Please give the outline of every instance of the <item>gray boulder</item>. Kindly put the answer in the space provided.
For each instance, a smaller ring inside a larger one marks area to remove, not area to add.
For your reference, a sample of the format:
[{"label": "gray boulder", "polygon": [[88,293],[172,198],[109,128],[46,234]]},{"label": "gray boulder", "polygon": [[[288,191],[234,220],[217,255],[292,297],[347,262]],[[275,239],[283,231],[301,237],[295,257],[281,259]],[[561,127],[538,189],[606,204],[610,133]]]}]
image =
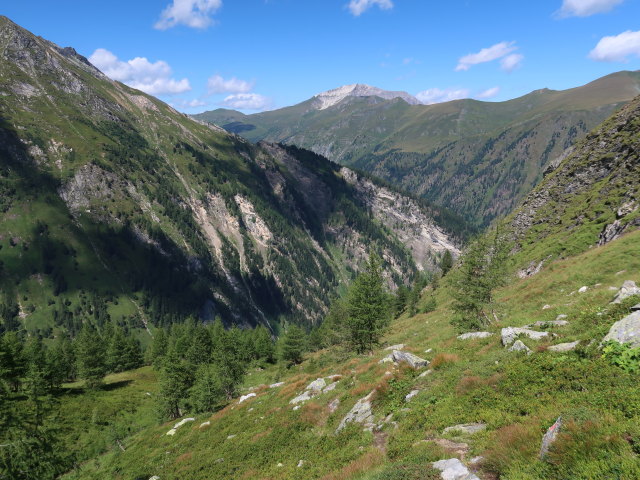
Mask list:
[{"label": "gray boulder", "polygon": [[574,350],[578,345],[579,345],[580,341],[573,341],[575,342],[563,343],[559,344],[548,347],[548,351],[559,353],[566,352]]},{"label": "gray boulder", "polygon": [[375,390],[364,397],[360,399],[341,421],[335,432],[338,433],[350,423],[371,424],[374,420],[374,416],[372,410],[371,400],[375,391]]},{"label": "gray boulder", "polygon": [[640,289],[632,280],[626,280],[616,294],[614,299],[611,303],[617,304],[621,303],[625,299],[634,295],[640,295]]},{"label": "gray boulder", "polygon": [[457,337],[460,341],[461,340],[480,338],[485,338],[489,337],[493,335],[493,333],[487,332],[481,331],[483,332],[470,332],[463,334],[462,334]]},{"label": "gray boulder", "polygon": [[420,390],[412,390],[410,393],[405,396],[405,402],[410,402],[412,398],[419,394],[420,392]]},{"label": "gray boulder", "polygon": [[465,465],[457,458],[451,458],[453,459],[440,460],[432,464],[434,469],[440,470],[442,480],[481,480],[475,474],[471,473]]},{"label": "gray boulder", "polygon": [[607,335],[604,337],[603,342],[613,340],[618,342],[631,344],[632,348],[640,347],[640,311],[635,311],[618,322],[614,323]]},{"label": "gray boulder", "polygon": [[502,344],[505,346],[509,345],[514,342],[519,335],[524,335],[534,340],[539,340],[543,338],[549,337],[549,332],[540,332],[531,330],[527,328],[515,327],[506,327],[501,330],[501,336]]},{"label": "gray boulder", "polygon": [[523,352],[527,354],[528,355],[529,355],[533,352],[520,340],[516,340],[514,343],[508,350],[514,352]]},{"label": "gray boulder", "polygon": [[462,434],[472,435],[486,429],[486,424],[482,423],[471,423],[469,424],[461,424],[448,427],[443,430],[443,434],[453,433],[453,434],[457,433]]},{"label": "gray boulder", "polygon": [[321,390],[327,386],[326,382],[324,378],[319,378],[309,384],[306,389],[311,391],[318,392],[323,391]]},{"label": "gray boulder", "polygon": [[630,309],[632,312],[639,311],[640,311],[640,303],[638,304],[637,304],[631,307]]},{"label": "gray boulder", "polygon": [[539,455],[541,459],[545,457],[550,447],[555,441],[557,437],[562,426],[562,417],[558,417],[556,421],[547,431],[543,437],[541,445],[541,449]]},{"label": "gray boulder", "polygon": [[392,351],[392,357],[395,363],[400,363],[404,362],[408,364],[413,368],[422,368],[428,366],[430,362],[415,355],[411,353],[397,350]]}]

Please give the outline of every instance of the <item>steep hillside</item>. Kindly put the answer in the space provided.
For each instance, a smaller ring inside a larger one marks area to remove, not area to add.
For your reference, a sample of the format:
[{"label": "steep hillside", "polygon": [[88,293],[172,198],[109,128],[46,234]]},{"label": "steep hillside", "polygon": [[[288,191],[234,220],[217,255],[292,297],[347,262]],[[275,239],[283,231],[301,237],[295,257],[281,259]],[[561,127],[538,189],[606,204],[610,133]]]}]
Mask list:
[{"label": "steep hillside", "polygon": [[[413,352],[431,363],[415,370],[385,359],[392,351],[382,348],[371,355],[358,356],[338,347],[311,354],[302,365],[287,371],[275,367],[252,370],[247,377],[245,394],[220,411],[192,416],[170,435],[176,421],[143,429],[121,438],[121,448],[113,441],[108,453],[86,463],[65,479],[119,478],[204,479],[216,478],[255,479],[416,480],[450,478],[576,480],[634,479],[640,475],[640,393],[637,372],[625,371],[604,358],[597,345],[614,322],[623,317],[640,297],[629,298],[620,305],[608,305],[625,279],[640,282],[640,259],[637,254],[640,232],[632,232],[602,247],[568,259],[553,262],[536,277],[516,280],[496,292],[500,321],[490,326],[486,338],[459,338],[450,324],[450,291],[446,276],[435,293],[429,287],[423,300],[435,296],[438,306],[434,312],[396,319],[385,339],[391,349]],[[546,336],[539,340],[519,337],[531,354],[512,350],[501,343],[501,327],[532,325]],[[432,467],[434,461],[460,459],[477,477],[443,477]],[[563,422],[556,441],[545,458],[539,456],[543,435],[561,415]],[[153,400],[140,394],[134,400],[143,413]],[[133,385],[120,388],[141,389],[140,373],[132,372]],[[343,430],[339,427],[350,412],[352,421]],[[552,325],[559,315],[565,315],[565,324]],[[582,285],[590,288],[584,293],[575,293]],[[306,391],[306,400],[293,400]]]},{"label": "steep hillside", "polygon": [[291,107],[250,115],[222,110],[201,113],[197,118],[223,126],[252,140],[267,139],[308,148],[344,165],[358,167],[433,202],[450,208],[479,225],[485,225],[493,219],[509,213],[541,178],[543,171],[572,145],[640,91],[640,72],[620,72],[599,79],[584,86],[562,91],[543,89],[513,100],[497,103],[463,100],[431,105],[411,105],[400,99],[384,100],[377,97],[346,97],[340,102],[323,110],[313,109],[313,99]]},{"label": "steep hillside", "polygon": [[[371,246],[384,254],[389,285],[404,283],[418,270],[433,268],[444,249],[458,250],[431,218],[440,210],[430,209],[308,152],[265,143],[256,146],[221,129],[195,121],[154,98],[109,79],[72,49],[59,47],[20,28],[5,17],[0,17],[0,252],[3,328],[25,328],[51,337],[59,327],[74,333],[85,320],[103,323],[108,316],[136,327],[166,324],[192,316],[210,319],[215,315],[240,324],[272,323],[280,317],[315,324],[326,310],[329,300],[359,267]],[[413,224],[404,226],[410,210]]]},{"label": "steep hillside", "polygon": [[627,231],[640,227],[640,96],[636,98],[577,144],[572,153],[554,168],[549,168],[546,177],[507,221],[514,232],[520,252],[518,258],[533,262],[523,273],[537,271],[544,262],[551,258],[564,257],[581,252],[588,248],[604,245]]}]

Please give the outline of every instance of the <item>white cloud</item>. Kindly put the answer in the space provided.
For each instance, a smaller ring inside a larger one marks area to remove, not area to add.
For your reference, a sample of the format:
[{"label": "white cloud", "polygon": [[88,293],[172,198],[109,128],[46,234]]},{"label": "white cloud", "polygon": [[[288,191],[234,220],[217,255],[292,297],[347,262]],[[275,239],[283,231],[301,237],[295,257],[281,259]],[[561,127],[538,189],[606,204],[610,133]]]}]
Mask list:
[{"label": "white cloud", "polygon": [[121,61],[110,51],[100,48],[89,57],[89,61],[109,77],[152,95],[177,94],[192,90],[188,78],[178,80],[171,78],[172,70],[166,62],[160,60],[153,63],[144,57],[139,57],[126,61]]},{"label": "white cloud", "polygon": [[225,80],[222,76],[216,74],[209,78],[207,84],[209,94],[230,93],[247,93],[252,89],[253,83],[238,79],[235,77]]},{"label": "white cloud", "polygon": [[481,49],[478,53],[469,54],[460,58],[458,64],[455,69],[455,71],[465,71],[472,67],[471,66],[496,60],[509,54],[516,50],[515,42],[501,42],[490,47]]},{"label": "white cloud", "polygon": [[616,6],[622,3],[625,0],[563,0],[562,6],[558,13],[558,17],[570,17],[572,16],[585,17],[600,13],[608,12]]},{"label": "white cloud", "polygon": [[181,100],[177,102],[177,105],[182,108],[194,108],[201,107],[207,105],[207,103],[199,99],[194,99],[190,100]]},{"label": "white cloud", "polygon": [[271,104],[270,99],[262,95],[254,93],[238,93],[226,97],[221,104],[226,107],[243,110],[261,110],[266,108]]},{"label": "white cloud", "polygon": [[347,6],[347,7],[354,16],[359,16],[367,10],[372,7],[376,5],[383,10],[387,10],[393,8],[393,2],[390,0],[351,0]]},{"label": "white cloud", "polygon": [[589,58],[599,61],[615,62],[613,61],[623,62],[627,61],[627,57],[635,55],[640,58],[640,31],[632,31],[628,30],[616,36],[609,36],[603,37],[589,54]]},{"label": "white cloud", "polygon": [[500,92],[500,88],[496,86],[488,89],[481,92],[476,95],[476,98],[481,99],[487,99],[495,97]]},{"label": "white cloud", "polygon": [[501,69],[510,72],[521,66],[524,56],[520,54],[515,53],[502,58],[500,62],[501,66]]},{"label": "white cloud", "polygon": [[415,95],[423,104],[432,104],[445,102],[469,97],[470,93],[469,89],[457,88],[440,89],[438,88],[432,88],[420,92]]},{"label": "white cloud", "polygon": [[172,4],[168,5],[161,13],[160,18],[154,26],[156,29],[165,30],[173,27],[177,25],[184,25],[193,28],[204,29],[210,26],[213,22],[212,16],[222,5],[222,0],[173,0]]}]

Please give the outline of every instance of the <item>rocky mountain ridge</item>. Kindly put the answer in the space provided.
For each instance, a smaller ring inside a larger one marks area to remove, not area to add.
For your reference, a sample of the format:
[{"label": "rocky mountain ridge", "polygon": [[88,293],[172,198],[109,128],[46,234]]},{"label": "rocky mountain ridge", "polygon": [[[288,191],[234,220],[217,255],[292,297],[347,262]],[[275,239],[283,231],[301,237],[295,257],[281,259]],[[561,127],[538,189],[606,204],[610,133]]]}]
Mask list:
[{"label": "rocky mountain ridge", "polygon": [[375,97],[350,97],[323,110],[312,110],[313,99],[291,107],[249,115],[227,110],[216,110],[195,115],[200,119],[220,125],[249,139],[275,141],[307,148],[343,165],[366,171],[413,194],[450,209],[478,225],[486,225],[494,219],[509,213],[540,180],[545,169],[562,157],[569,148],[640,91],[640,72],[617,72],[577,88],[560,91],[541,89],[519,98],[503,102],[484,102],[466,99],[431,105],[411,105],[397,99],[385,100]]},{"label": "rocky mountain ridge", "polygon": [[399,98],[411,105],[416,105],[421,103],[418,99],[406,92],[398,91],[386,91],[382,89],[363,84],[354,84],[342,86],[316,95],[312,98],[312,102],[313,107],[319,110],[324,110],[339,103],[348,97],[377,97],[386,100],[390,100]]},{"label": "rocky mountain ridge", "polygon": [[[0,189],[2,195],[0,249],[5,304],[21,297],[24,308],[32,310],[23,318],[24,328],[51,333],[51,329],[72,327],[50,323],[55,313],[76,309],[78,322],[94,315],[85,300],[92,295],[105,299],[108,311],[138,326],[147,319],[160,325],[193,316],[209,319],[218,314],[228,322],[273,324],[279,317],[311,325],[321,320],[332,296],[357,272],[372,246],[384,255],[389,286],[406,282],[419,269],[434,269],[443,248],[458,252],[453,242],[434,224],[430,210],[368,180],[366,190],[346,181],[358,176],[310,152],[268,143],[256,145],[214,126],[195,121],[154,98],[107,78],[71,49],[58,47],[27,32],[4,17],[0,18],[0,110],[1,114]],[[424,222],[425,233],[398,220],[407,213],[391,204],[410,206],[417,222]],[[379,195],[393,199],[381,209]]]}]

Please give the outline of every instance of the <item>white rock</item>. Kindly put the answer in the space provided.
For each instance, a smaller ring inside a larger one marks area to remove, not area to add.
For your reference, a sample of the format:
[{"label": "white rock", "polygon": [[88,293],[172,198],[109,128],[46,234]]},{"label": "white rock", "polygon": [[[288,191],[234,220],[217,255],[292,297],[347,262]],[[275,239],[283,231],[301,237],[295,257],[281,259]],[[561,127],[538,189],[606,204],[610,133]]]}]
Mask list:
[{"label": "white rock", "polygon": [[302,407],[299,405],[295,405],[297,406],[293,407],[293,411],[296,411],[300,409]]},{"label": "white rock", "polygon": [[410,393],[405,396],[405,402],[410,402],[412,398],[413,398],[420,393],[420,390],[412,390]]},{"label": "white rock", "polygon": [[234,434],[230,435],[228,435],[227,438],[227,440],[230,440],[236,437],[236,435]]},{"label": "white rock", "polygon": [[276,388],[281,386],[284,385],[285,382],[276,382],[278,383],[274,383],[270,385],[269,384],[269,388]]},{"label": "white rock", "polygon": [[575,342],[563,343],[559,344],[548,347],[547,351],[556,352],[567,352],[573,350],[579,345],[580,341],[573,341]]},{"label": "white rock", "polygon": [[160,480],[160,477],[155,475],[151,477],[150,476],[149,480]]},{"label": "white rock", "polygon": [[519,335],[524,335],[534,340],[539,340],[543,338],[549,337],[549,332],[541,332],[530,330],[526,328],[514,327],[506,327],[501,330],[501,336],[502,344],[506,346],[514,342]]},{"label": "white rock", "polygon": [[533,352],[520,340],[516,340],[514,343],[508,350],[514,352],[524,352],[528,355],[529,355]]},{"label": "white rock", "polygon": [[475,474],[471,473],[465,465],[457,458],[451,458],[453,459],[441,460],[433,463],[433,468],[441,471],[441,476],[442,480],[480,480]]},{"label": "white rock", "polygon": [[462,340],[480,338],[485,338],[489,337],[493,335],[493,333],[487,332],[467,332],[469,333],[462,334],[457,337],[458,339]]},{"label": "white rock", "polygon": [[176,429],[187,423],[196,421],[195,420],[195,418],[186,418],[176,423],[173,428]]},{"label": "white rock", "polygon": [[579,289],[578,288],[578,293],[584,293],[588,291],[589,289],[589,287],[588,286],[584,286]]},{"label": "white rock", "polygon": [[568,318],[568,315],[564,314],[559,314],[558,316],[557,314],[556,321],[558,321]]},{"label": "white rock", "polygon": [[542,309],[543,310],[550,309],[551,307],[551,305],[547,304],[543,306]]},{"label": "white rock", "polygon": [[429,369],[421,373],[418,377],[419,378],[423,378],[433,373],[433,370]]},{"label": "white rock", "polygon": [[397,363],[401,363],[404,362],[408,364],[413,368],[419,368],[426,367],[430,362],[415,355],[411,353],[397,350],[392,351],[393,360]]},{"label": "white rock", "polygon": [[384,350],[388,351],[391,350],[401,350],[405,348],[405,344],[397,344],[385,348]]},{"label": "white rock", "polygon": [[324,378],[318,378],[309,384],[306,388],[306,390],[308,390],[316,392],[320,392],[326,386],[326,382]]},{"label": "white rock", "polygon": [[458,433],[472,435],[486,429],[486,424],[482,423],[471,423],[469,424],[461,424],[448,427],[443,430],[443,434],[454,433]]},{"label": "white rock", "polygon": [[336,387],[338,383],[339,382],[333,382],[325,387],[322,391],[324,393],[326,393],[334,390]]},{"label": "white rock", "polygon": [[632,280],[626,280],[623,284],[616,295],[614,299],[611,303],[617,304],[622,302],[625,299],[631,296],[636,295],[640,295],[640,289]]},{"label": "white rock", "polygon": [[201,423],[199,427],[200,428],[204,428],[206,426],[210,426],[210,421],[206,421],[202,423]]},{"label": "white rock", "polygon": [[340,404],[340,400],[337,398],[336,398],[330,402],[328,406],[329,411],[330,413],[334,413],[336,411]]},{"label": "white rock", "polygon": [[375,390],[364,397],[360,399],[342,420],[336,430],[336,433],[340,432],[347,424],[352,422],[366,424],[373,422],[374,418],[372,410],[371,400],[375,391]]},{"label": "white rock", "polygon": [[256,393],[250,393],[248,394],[240,397],[238,404],[242,403],[247,400],[251,398],[256,397]]},{"label": "white rock", "polygon": [[613,340],[625,344],[630,344],[632,348],[640,347],[640,311],[635,311],[612,325],[608,334],[604,337],[603,342]]},{"label": "white rock", "polygon": [[429,348],[425,350],[424,353],[428,353],[427,354],[432,352],[434,350],[431,348]]},{"label": "white rock", "polygon": [[301,459],[301,461],[300,459],[297,465],[297,468],[301,468],[304,465],[305,461]]},{"label": "white rock", "polygon": [[391,353],[383,358],[377,363],[381,364],[388,363],[393,363],[393,356]]},{"label": "white rock", "polygon": [[548,321],[537,321],[534,323],[525,327],[525,328],[534,327],[550,327],[565,326],[569,324],[569,322],[565,320],[550,320]]},{"label": "white rock", "polygon": [[175,429],[171,429],[165,434],[168,436],[174,436],[176,434],[177,430]]},{"label": "white rock", "polygon": [[294,405],[300,403],[310,400],[314,395],[312,391],[306,390],[303,393],[292,399],[289,403]]},{"label": "white rock", "polygon": [[278,463],[277,466],[278,467],[283,467],[284,465],[282,463]]}]

